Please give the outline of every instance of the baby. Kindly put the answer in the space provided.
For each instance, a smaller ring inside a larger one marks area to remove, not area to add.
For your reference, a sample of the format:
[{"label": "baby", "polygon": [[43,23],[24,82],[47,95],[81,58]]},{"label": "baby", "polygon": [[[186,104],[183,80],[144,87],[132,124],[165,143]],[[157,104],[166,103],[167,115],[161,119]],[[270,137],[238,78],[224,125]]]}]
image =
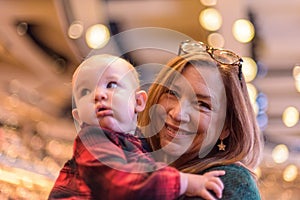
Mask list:
[{"label": "baby", "polygon": [[73,117],[80,126],[80,130],[74,142],[74,150],[72,159],[67,162],[62,169],[49,195],[49,199],[146,199],[175,199],[184,194],[188,196],[199,196],[205,199],[214,199],[212,190],[219,199],[222,195],[223,185],[218,176],[224,175],[225,171],[215,171],[200,175],[183,173],[163,163],[156,162],[143,146],[143,140],[138,137],[142,135],[137,127],[137,113],[144,109],[147,98],[146,91],[140,90],[138,75],[134,67],[124,59],[110,55],[95,55],[82,62],[73,75],[72,86],[74,102],[76,107],[72,110]]}]

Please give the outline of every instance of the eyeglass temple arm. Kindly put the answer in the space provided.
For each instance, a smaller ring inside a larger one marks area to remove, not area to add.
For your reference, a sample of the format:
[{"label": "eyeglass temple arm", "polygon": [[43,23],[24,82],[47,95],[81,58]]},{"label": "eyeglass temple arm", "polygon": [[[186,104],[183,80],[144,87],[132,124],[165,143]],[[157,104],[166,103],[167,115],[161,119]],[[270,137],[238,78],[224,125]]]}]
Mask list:
[{"label": "eyeglass temple arm", "polygon": [[240,81],[242,80],[242,65],[243,61],[241,58],[239,61],[239,66],[238,64],[239,70],[238,76]]}]

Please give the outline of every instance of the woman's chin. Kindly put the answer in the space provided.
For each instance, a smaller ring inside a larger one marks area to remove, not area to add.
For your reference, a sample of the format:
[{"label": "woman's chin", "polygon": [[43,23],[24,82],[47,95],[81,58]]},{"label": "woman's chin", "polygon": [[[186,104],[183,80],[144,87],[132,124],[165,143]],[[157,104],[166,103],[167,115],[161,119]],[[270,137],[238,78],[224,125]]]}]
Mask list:
[{"label": "woman's chin", "polygon": [[161,143],[162,149],[167,155],[174,157],[178,157],[185,153],[188,148],[185,147],[179,144],[171,142],[165,143],[163,142]]}]

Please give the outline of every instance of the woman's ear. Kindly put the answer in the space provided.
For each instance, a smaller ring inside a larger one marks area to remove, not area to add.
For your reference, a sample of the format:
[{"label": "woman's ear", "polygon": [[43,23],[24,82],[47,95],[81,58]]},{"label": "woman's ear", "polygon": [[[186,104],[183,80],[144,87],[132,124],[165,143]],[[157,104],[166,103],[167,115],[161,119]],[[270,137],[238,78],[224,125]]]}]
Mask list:
[{"label": "woman's ear", "polygon": [[226,139],[229,135],[230,134],[230,130],[228,128],[224,128],[222,131],[222,132],[219,138],[222,140]]},{"label": "woman's ear", "polygon": [[143,111],[145,109],[146,103],[148,97],[146,91],[142,90],[140,90],[136,92],[135,96],[136,100],[136,104],[135,111],[137,113]]}]

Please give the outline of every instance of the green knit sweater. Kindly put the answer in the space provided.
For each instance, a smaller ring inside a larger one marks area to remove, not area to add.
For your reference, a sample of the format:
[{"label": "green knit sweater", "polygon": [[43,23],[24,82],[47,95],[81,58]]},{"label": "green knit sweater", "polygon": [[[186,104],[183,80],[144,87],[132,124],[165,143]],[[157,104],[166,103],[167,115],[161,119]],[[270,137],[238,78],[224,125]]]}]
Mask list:
[{"label": "green knit sweater", "polygon": [[[226,174],[225,175],[220,177],[224,185],[224,189],[222,195],[222,199],[225,200],[259,200],[261,199],[259,191],[255,181],[253,177],[249,171],[245,168],[242,166],[231,164],[233,165],[221,166],[213,167],[206,170],[202,173],[215,170],[225,170]],[[195,199],[200,200],[203,198],[197,197],[190,197],[182,196],[178,199],[182,200],[185,199]]]}]

